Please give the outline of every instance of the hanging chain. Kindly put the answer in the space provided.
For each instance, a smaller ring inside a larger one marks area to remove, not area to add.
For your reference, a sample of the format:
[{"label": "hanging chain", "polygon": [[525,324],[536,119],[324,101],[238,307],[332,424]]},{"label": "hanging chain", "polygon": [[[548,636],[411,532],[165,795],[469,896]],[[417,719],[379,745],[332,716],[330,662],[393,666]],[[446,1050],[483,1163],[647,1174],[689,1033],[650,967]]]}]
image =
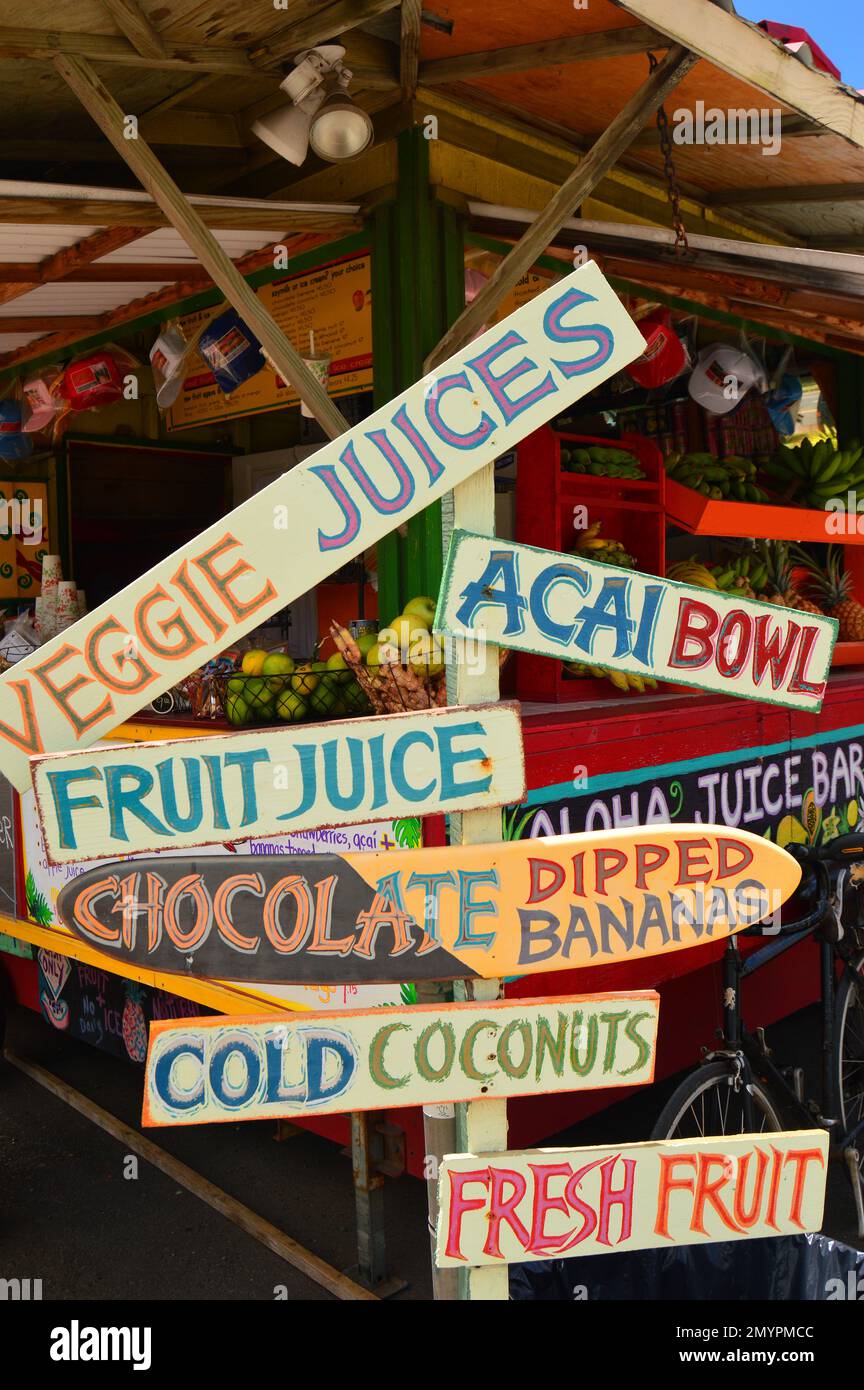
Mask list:
[{"label": "hanging chain", "polygon": [[[656,119],[663,161],[663,166],[667,184],[667,194],[672,212],[672,224],[675,235],[674,249],[676,254],[683,254],[689,250],[687,234],[680,208],[681,194],[672,155],[672,144],[667,113],[662,103],[657,110]],[[658,65],[655,54],[648,52],[649,71],[653,72]]]}]

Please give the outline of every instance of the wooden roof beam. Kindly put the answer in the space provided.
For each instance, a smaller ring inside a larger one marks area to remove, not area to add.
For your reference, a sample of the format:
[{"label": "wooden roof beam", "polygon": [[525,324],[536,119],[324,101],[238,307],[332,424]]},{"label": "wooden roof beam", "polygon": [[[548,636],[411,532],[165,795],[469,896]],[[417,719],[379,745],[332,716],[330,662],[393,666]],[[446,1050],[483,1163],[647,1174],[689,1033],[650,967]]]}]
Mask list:
[{"label": "wooden roof beam", "polygon": [[415,93],[418,82],[421,29],[421,12],[422,0],[401,0],[400,19],[400,82],[403,98],[411,99]]},{"label": "wooden roof beam", "polygon": [[864,200],[864,182],[851,182],[843,184],[768,186],[764,185],[753,188],[731,188],[716,190],[705,194],[704,200],[708,206],[726,207],[737,206],[764,206],[776,204],[798,204],[806,202],[855,202]]},{"label": "wooden roof beam", "polygon": [[83,58],[98,62],[153,69],[173,69],[201,74],[208,72],[266,79],[270,75],[251,62],[243,51],[207,45],[174,45],[166,43],[164,56],[144,57],[126,37],[2,26],[0,30],[0,57],[27,58],[51,60],[58,55]]},{"label": "wooden roof beam", "polygon": [[272,64],[281,63],[301,50],[309,48],[329,39],[334,39],[395,8],[401,0],[336,0],[283,31],[250,49],[250,55],[254,60]]},{"label": "wooden roof beam", "polygon": [[[112,261],[80,266],[49,278],[62,280],[66,283],[84,284],[117,283],[162,283],[178,281],[211,284],[209,275],[203,268],[187,262],[118,262]],[[22,294],[46,282],[42,277],[42,267],[45,263],[0,263],[0,286],[22,286]],[[135,232],[145,235],[150,229],[112,228],[112,232]],[[0,288],[0,303],[7,302]],[[96,232],[95,237],[104,235]]]},{"label": "wooden roof beam", "polygon": [[[127,198],[53,197],[47,194],[5,194],[0,191],[0,223],[26,223],[120,227],[149,230],[174,224],[158,203]],[[311,232],[328,231],[342,235],[361,230],[362,222],[350,213],[339,210],[286,210],[274,204],[272,210],[260,204],[246,206],[228,201],[222,202],[215,200],[205,203],[193,199],[196,214],[205,225],[223,230],[241,230],[250,229],[277,232],[306,231]],[[140,141],[128,141],[130,145],[140,145]]]},{"label": "wooden roof beam", "polygon": [[651,25],[671,39],[799,114],[842,136],[860,148],[864,148],[864,104],[856,94],[822,71],[809,69],[756,25],[703,0],[623,0],[613,0],[616,6],[638,21]]},{"label": "wooden roof beam", "polygon": [[429,370],[466,344],[487,320],[506,294],[542,253],[563,225],[592,192],[625,151],[635,135],[698,60],[695,55],[674,45],[621,109],[585,157],[571,173],[538,216],[440,341],[424,365]]},{"label": "wooden roof beam", "polygon": [[561,65],[641,53],[669,47],[669,41],[654,29],[644,25],[637,25],[632,27],[577,36],[569,36],[490,51],[481,51],[425,62],[420,65],[420,82],[425,85],[435,85],[510,72],[525,71],[551,65]]},{"label": "wooden roof beam", "polygon": [[163,59],[166,55],[166,48],[162,37],[138,5],[135,0],[101,0],[119,28],[140,55],[149,59]]}]

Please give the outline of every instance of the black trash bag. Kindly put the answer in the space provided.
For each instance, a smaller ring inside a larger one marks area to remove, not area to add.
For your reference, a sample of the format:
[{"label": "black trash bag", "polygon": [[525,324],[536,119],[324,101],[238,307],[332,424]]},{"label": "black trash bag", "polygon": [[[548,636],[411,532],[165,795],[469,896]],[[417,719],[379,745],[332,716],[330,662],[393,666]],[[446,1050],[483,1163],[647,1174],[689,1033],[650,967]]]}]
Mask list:
[{"label": "black trash bag", "polygon": [[610,1300],[675,1301],[723,1300],[727,1301],[864,1299],[864,1253],[818,1234],[790,1236],[607,1254],[588,1257],[511,1265],[509,1283],[511,1300],[536,1301]]}]

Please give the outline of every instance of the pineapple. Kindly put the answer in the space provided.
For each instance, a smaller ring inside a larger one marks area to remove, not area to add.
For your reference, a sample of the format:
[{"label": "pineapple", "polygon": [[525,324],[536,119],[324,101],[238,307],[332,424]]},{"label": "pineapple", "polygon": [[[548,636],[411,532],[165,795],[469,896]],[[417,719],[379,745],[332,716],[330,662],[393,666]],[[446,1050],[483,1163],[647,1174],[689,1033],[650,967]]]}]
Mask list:
[{"label": "pineapple", "polygon": [[142,1001],[143,993],[139,985],[126,981],[126,996],[122,1018],[122,1033],[128,1055],[134,1061],[144,1063],[147,1052],[147,1026]]},{"label": "pineapple", "polygon": [[766,601],[804,612],[821,615],[824,611],[812,599],[800,593],[793,578],[793,565],[787,544],[782,541],[764,542],[759,548],[759,557],[767,572],[767,578],[764,585],[765,593],[761,595]]},{"label": "pineapple", "polygon": [[811,578],[807,588],[820,600],[822,610],[838,620],[838,640],[842,642],[864,642],[864,607],[854,598],[852,577],[844,568],[842,546],[828,545],[824,568],[820,567],[805,551],[796,551],[796,556],[807,569]]}]

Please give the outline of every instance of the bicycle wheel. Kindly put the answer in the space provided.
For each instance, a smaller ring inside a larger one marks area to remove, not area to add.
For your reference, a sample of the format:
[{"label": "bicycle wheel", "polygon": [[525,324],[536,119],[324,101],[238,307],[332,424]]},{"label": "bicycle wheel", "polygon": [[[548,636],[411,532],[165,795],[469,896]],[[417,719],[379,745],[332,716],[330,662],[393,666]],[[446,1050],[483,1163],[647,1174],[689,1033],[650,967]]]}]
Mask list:
[{"label": "bicycle wheel", "polygon": [[[743,1091],[734,1089],[730,1063],[719,1060],[701,1066],[687,1075],[673,1093],[661,1112],[651,1134],[653,1140],[734,1135],[750,1132],[746,1126]],[[751,1082],[751,1095],[754,1112],[754,1128],[757,1133],[782,1130],[783,1125],[771,1099],[758,1081]]]},{"label": "bicycle wheel", "polygon": [[[843,1130],[850,1130],[864,1118],[864,977],[862,973],[864,962],[862,957],[852,969],[844,971],[836,996],[835,1017],[834,1067]],[[856,1140],[859,1150],[864,1150],[864,1134]]]}]

